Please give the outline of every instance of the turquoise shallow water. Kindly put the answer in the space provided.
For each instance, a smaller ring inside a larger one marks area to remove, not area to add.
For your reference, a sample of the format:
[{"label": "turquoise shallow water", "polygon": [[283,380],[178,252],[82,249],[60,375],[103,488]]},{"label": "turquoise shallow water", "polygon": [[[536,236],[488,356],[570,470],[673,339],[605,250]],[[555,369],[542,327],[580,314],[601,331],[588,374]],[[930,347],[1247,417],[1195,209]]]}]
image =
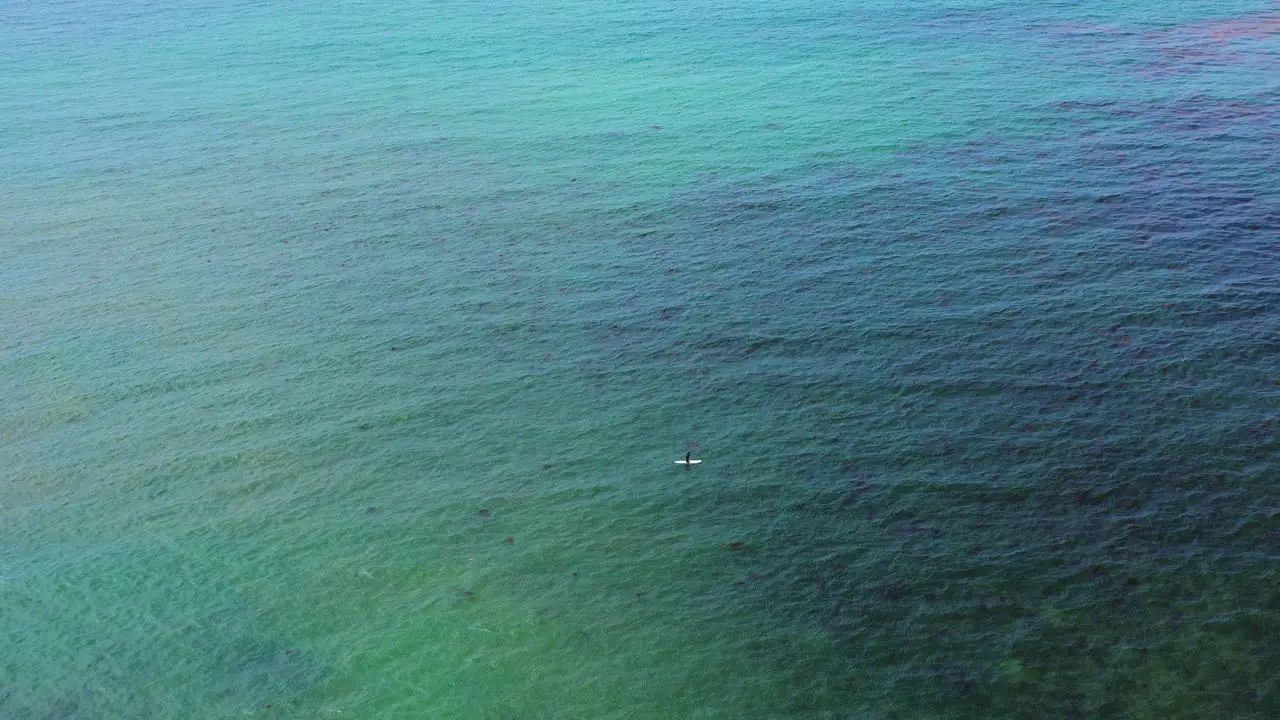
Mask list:
[{"label": "turquoise shallow water", "polygon": [[[1280,491],[1280,309],[1275,271],[1280,223],[1280,15],[1266,2],[584,3],[110,3],[73,0],[39,5],[0,3],[0,251],[0,718],[1268,718],[1280,715]],[[671,464],[690,449],[706,461],[691,471]]]}]

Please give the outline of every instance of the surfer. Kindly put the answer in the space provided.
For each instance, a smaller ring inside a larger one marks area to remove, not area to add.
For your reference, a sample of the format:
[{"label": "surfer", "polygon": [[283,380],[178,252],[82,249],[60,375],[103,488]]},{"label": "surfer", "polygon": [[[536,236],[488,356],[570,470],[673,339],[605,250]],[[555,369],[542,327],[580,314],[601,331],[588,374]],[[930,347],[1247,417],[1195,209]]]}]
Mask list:
[{"label": "surfer", "polygon": [[694,459],[693,460],[691,452],[687,452],[685,458],[682,460],[673,461],[678,465],[684,465],[688,468],[692,468],[692,466],[702,463],[702,460]]}]

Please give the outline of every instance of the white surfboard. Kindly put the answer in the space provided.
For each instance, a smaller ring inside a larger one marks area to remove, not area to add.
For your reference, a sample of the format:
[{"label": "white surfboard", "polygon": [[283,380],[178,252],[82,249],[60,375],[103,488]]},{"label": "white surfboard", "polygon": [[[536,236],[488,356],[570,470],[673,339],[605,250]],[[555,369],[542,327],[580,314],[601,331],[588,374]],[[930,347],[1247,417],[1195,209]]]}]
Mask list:
[{"label": "white surfboard", "polygon": [[698,459],[688,461],[682,460],[675,461],[674,460],[675,464],[684,465],[694,465],[702,463],[702,460]]}]

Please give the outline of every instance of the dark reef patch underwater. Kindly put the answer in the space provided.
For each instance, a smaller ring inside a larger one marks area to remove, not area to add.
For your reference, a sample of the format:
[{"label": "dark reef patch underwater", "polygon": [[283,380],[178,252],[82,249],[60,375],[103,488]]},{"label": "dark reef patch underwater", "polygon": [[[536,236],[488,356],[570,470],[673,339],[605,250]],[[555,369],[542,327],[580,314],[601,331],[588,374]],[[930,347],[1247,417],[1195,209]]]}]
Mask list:
[{"label": "dark reef patch underwater", "polygon": [[[733,562],[752,601],[823,628],[862,670],[846,679],[860,709],[848,717],[1275,717],[1280,711],[1280,608],[1277,401],[1280,397],[1280,201],[1274,173],[1280,166],[1280,94],[1236,99],[1199,95],[1163,102],[1067,102],[1042,110],[1020,135],[979,139],[953,150],[920,150],[903,156],[913,167],[889,173],[825,167],[743,183],[712,179],[688,195],[683,224],[662,240],[647,232],[634,248],[671,278],[654,297],[681,310],[650,307],[649,333],[672,335],[670,345],[635,342],[640,363],[687,364],[696,396],[758,408],[750,434],[787,448],[779,467],[730,467],[787,479],[727,500],[745,505],[781,503],[780,515]],[[756,272],[741,275],[738,255],[751,254]]]}]

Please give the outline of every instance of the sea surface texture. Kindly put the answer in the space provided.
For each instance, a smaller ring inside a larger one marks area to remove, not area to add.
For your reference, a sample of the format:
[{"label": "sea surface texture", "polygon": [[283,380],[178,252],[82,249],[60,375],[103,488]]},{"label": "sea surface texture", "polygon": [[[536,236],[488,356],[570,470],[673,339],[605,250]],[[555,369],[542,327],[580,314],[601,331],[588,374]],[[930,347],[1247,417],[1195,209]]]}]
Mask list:
[{"label": "sea surface texture", "polygon": [[1280,5],[1256,0],[542,0],[293,1],[289,0],[0,0],[0,718],[7,720],[426,719],[1277,719],[1280,703]]}]

